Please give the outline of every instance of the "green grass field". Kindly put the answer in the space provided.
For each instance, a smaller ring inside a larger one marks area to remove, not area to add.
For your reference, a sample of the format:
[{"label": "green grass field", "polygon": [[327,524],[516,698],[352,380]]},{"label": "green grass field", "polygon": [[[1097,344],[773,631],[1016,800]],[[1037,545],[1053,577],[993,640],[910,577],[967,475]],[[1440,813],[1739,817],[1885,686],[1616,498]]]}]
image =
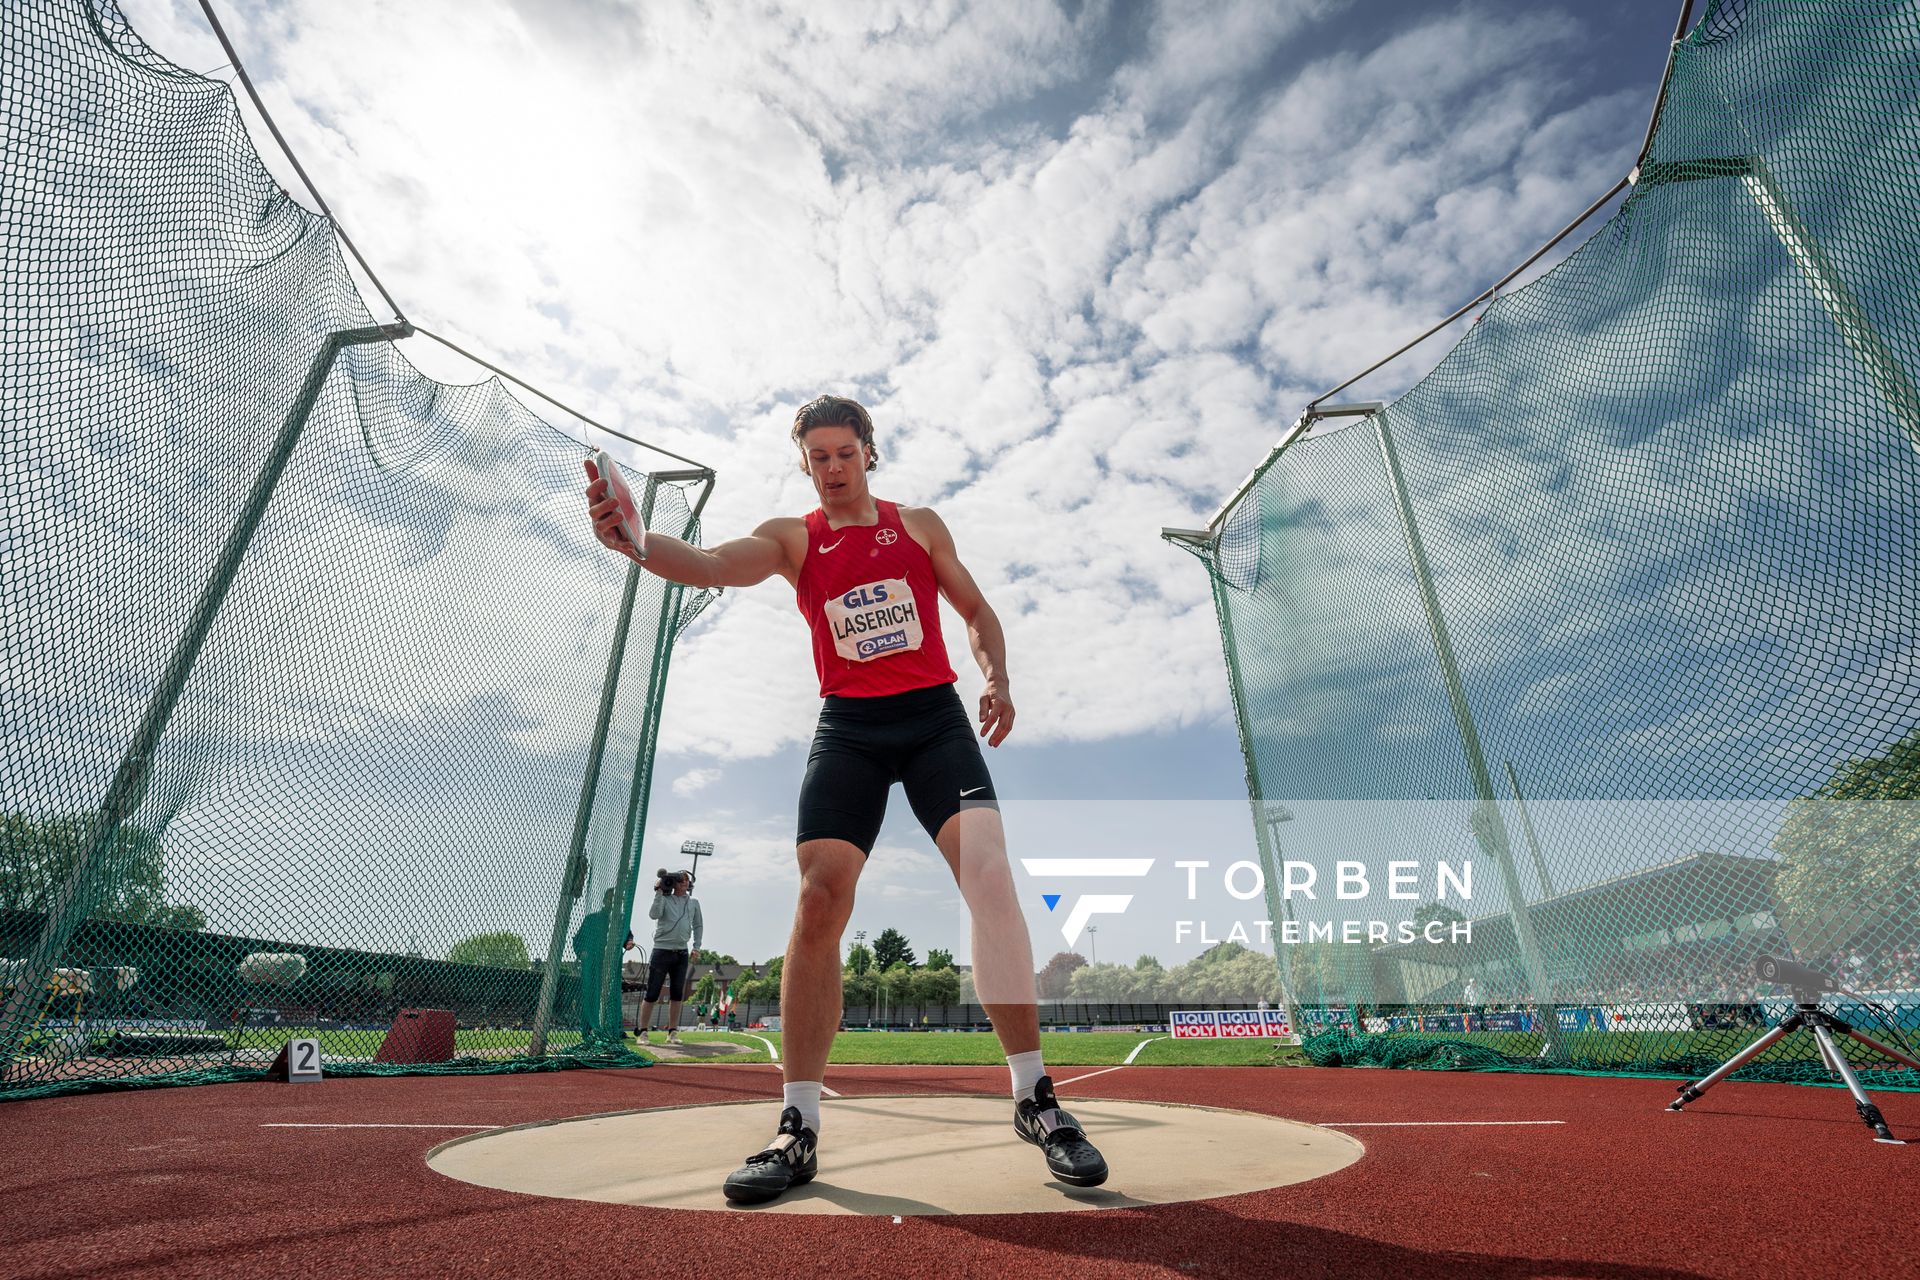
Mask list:
[{"label": "green grass field", "polygon": [[[1265,1040],[1174,1040],[1138,1032],[1048,1033],[1042,1033],[1042,1048],[1050,1068],[1119,1066],[1144,1039],[1150,1041],[1134,1061],[1139,1066],[1209,1065],[1220,1066],[1306,1065],[1299,1048]],[[918,1032],[842,1031],[836,1036],[829,1061],[835,1064],[1001,1065],[1004,1060],[997,1038],[989,1032]],[[1582,1032],[1563,1035],[1562,1050],[1583,1065],[1599,1069],[1688,1056],[1719,1059],[1729,1056],[1759,1032]],[[332,1058],[372,1058],[382,1042],[384,1031],[310,1031],[289,1027],[261,1027],[241,1031],[238,1047],[249,1057],[275,1052],[289,1038],[311,1036],[319,1038],[323,1055]],[[780,1048],[782,1033],[682,1032],[687,1042],[730,1041],[749,1051],[707,1061],[742,1063],[770,1061],[762,1037]],[[455,1050],[462,1053],[525,1050],[530,1036],[523,1030],[458,1030]],[[1436,1033],[1528,1058],[1538,1051],[1539,1037],[1524,1033]],[[1797,1034],[1769,1050],[1758,1062],[1817,1061],[1817,1052],[1811,1037]],[[1871,1066],[1882,1061],[1847,1042],[1848,1058]],[[1369,1040],[1418,1040],[1434,1038],[1413,1033],[1368,1036]],[[564,1050],[572,1043],[569,1035],[556,1035],[554,1048]],[[1896,1044],[1899,1040],[1871,1027],[1863,1028]],[[627,1044],[644,1053],[644,1048],[630,1035]],[[654,1043],[664,1041],[664,1032],[654,1032]]]},{"label": "green grass field", "polygon": [[[1049,1067],[1119,1066],[1143,1040],[1152,1040],[1135,1060],[1135,1065],[1261,1066],[1304,1062],[1296,1046],[1278,1046],[1272,1041],[1174,1041],[1141,1033],[1101,1032],[1093,1033],[1041,1033],[1042,1050]],[[844,1031],[836,1035],[829,1061],[836,1064],[1003,1066],[1005,1059],[997,1038],[990,1032],[943,1032],[939,1033]],[[682,1039],[689,1042],[723,1040],[751,1047],[755,1052],[708,1060],[733,1063],[770,1061],[759,1035],[779,1048],[783,1039],[779,1032],[752,1033],[682,1032]],[[656,1044],[664,1039],[663,1033],[655,1032]]]},{"label": "green grass field", "polygon": [[[1050,1067],[1097,1067],[1121,1065],[1143,1040],[1149,1041],[1134,1061],[1136,1065],[1268,1066],[1305,1064],[1297,1047],[1264,1040],[1230,1041],[1179,1041],[1138,1032],[1099,1032],[1095,1033],[1041,1033],[1042,1048]],[[842,1031],[836,1037],[829,1061],[836,1064],[957,1065],[1000,1066],[1005,1056],[992,1032],[920,1032]],[[247,1061],[274,1054],[291,1038],[318,1038],[325,1059],[369,1059],[379,1050],[385,1031],[346,1031],[277,1026],[246,1028],[225,1038]],[[741,1033],[685,1031],[681,1037],[690,1043],[728,1041],[749,1050],[707,1062],[746,1063],[771,1061],[763,1039],[781,1047],[781,1032]],[[456,1053],[525,1051],[530,1039],[525,1030],[461,1030],[456,1031]],[[556,1035],[553,1048],[565,1051],[572,1037]],[[627,1043],[639,1053],[647,1050],[630,1033]],[[664,1032],[654,1032],[653,1044],[664,1043]]]},{"label": "green grass field", "polygon": [[[316,1031],[284,1026],[245,1028],[238,1033],[237,1042],[230,1032],[228,1040],[250,1055],[262,1051],[276,1053],[285,1042],[294,1038],[318,1038],[323,1057],[371,1057],[377,1053],[386,1035],[386,1030],[351,1031],[327,1030]],[[529,1033],[524,1030],[478,1030],[462,1029],[455,1032],[456,1052],[475,1052],[485,1050],[524,1050],[529,1044]]]}]

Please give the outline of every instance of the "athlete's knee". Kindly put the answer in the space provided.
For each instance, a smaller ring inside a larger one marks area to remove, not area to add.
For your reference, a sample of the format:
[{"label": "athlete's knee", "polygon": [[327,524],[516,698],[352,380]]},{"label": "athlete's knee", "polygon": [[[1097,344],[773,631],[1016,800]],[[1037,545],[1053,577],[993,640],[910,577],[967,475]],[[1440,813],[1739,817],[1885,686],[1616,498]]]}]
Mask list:
[{"label": "athlete's knee", "polygon": [[822,924],[849,917],[852,905],[852,894],[841,887],[830,883],[804,882],[799,893],[798,913],[804,923]]},{"label": "athlete's knee", "polygon": [[951,868],[964,897],[972,904],[984,899],[995,898],[1011,899],[1016,892],[1010,863],[996,823],[990,829],[983,823],[963,823],[964,815],[959,815],[948,826],[943,844]]},{"label": "athlete's knee", "polygon": [[972,904],[987,901],[1012,901],[1017,894],[1010,866],[1005,856],[974,858],[963,864],[960,885],[964,897]]},{"label": "athlete's knee", "polygon": [[822,930],[831,930],[836,939],[850,916],[854,903],[854,881],[852,877],[819,872],[802,875],[796,914],[798,929],[810,934]]}]

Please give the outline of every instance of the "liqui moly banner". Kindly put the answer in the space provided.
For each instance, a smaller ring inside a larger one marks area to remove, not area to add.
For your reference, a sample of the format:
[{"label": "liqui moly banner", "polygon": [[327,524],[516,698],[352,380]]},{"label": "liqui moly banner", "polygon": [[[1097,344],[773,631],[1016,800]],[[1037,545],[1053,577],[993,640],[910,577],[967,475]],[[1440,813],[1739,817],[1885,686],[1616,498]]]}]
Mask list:
[{"label": "liqui moly banner", "polygon": [[1175,1039],[1260,1038],[1283,1038],[1292,1035],[1284,1009],[1255,1010],[1175,1011],[1170,1016],[1170,1034]]},{"label": "liqui moly banner", "polygon": [[1214,1038],[1218,1037],[1217,1012],[1174,1011],[1170,1015],[1170,1033],[1173,1038]]}]

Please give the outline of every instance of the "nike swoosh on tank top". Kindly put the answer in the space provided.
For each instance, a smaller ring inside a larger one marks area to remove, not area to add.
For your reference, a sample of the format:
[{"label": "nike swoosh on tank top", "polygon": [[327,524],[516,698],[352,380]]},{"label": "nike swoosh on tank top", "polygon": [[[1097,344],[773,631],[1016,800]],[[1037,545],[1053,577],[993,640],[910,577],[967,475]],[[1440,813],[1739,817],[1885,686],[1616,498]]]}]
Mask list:
[{"label": "nike swoosh on tank top", "polygon": [[896,503],[877,499],[878,523],[832,529],[823,510],[807,515],[808,548],[796,581],[797,604],[812,630],[813,650],[822,696],[877,697],[955,682],[956,678],[941,634],[937,587],[930,555],[905,531]]}]

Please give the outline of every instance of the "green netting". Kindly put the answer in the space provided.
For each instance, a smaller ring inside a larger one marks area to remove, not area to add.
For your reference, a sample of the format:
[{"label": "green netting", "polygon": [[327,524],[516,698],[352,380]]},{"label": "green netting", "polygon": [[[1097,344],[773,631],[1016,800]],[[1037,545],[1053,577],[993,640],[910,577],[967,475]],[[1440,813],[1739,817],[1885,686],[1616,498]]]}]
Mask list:
[{"label": "green netting", "polygon": [[[1493,304],[1428,376],[1377,413],[1320,420],[1276,449],[1200,551],[1211,572],[1263,857],[1331,870],[1338,858],[1472,859],[1479,871],[1472,902],[1396,902],[1406,920],[1467,920],[1472,940],[1313,941],[1277,948],[1318,1061],[1692,1073],[1718,1064],[1791,1009],[1792,993],[1757,980],[1759,954],[1798,955],[1861,994],[1829,1004],[1868,1033],[1911,1052],[1920,999],[1920,362],[1920,12],[1911,3],[1716,3],[1677,49],[1659,127],[1630,198],[1550,274]],[[1800,1032],[1746,1068],[1748,1078],[1826,1080],[1813,1040]],[[1344,903],[1288,901],[1302,926],[1337,919]],[[1869,1084],[1916,1086],[1914,1072],[1887,1071]]]},{"label": "green netting", "polygon": [[[621,1061],[618,977],[670,644],[704,600],[642,573],[594,544],[581,507],[584,449],[491,382],[446,386],[418,373],[363,308],[328,222],[287,198],[260,162],[228,87],[177,68],[144,47],[107,0],[5,5],[1,28],[0,421],[4,492],[0,531],[0,1096],[256,1076],[290,1036],[316,1036],[329,1072],[514,1070]],[[457,1022],[454,1057],[434,1067],[375,1061],[403,1009],[449,1009]],[[651,527],[693,537],[704,474],[677,471],[652,482]]]}]

